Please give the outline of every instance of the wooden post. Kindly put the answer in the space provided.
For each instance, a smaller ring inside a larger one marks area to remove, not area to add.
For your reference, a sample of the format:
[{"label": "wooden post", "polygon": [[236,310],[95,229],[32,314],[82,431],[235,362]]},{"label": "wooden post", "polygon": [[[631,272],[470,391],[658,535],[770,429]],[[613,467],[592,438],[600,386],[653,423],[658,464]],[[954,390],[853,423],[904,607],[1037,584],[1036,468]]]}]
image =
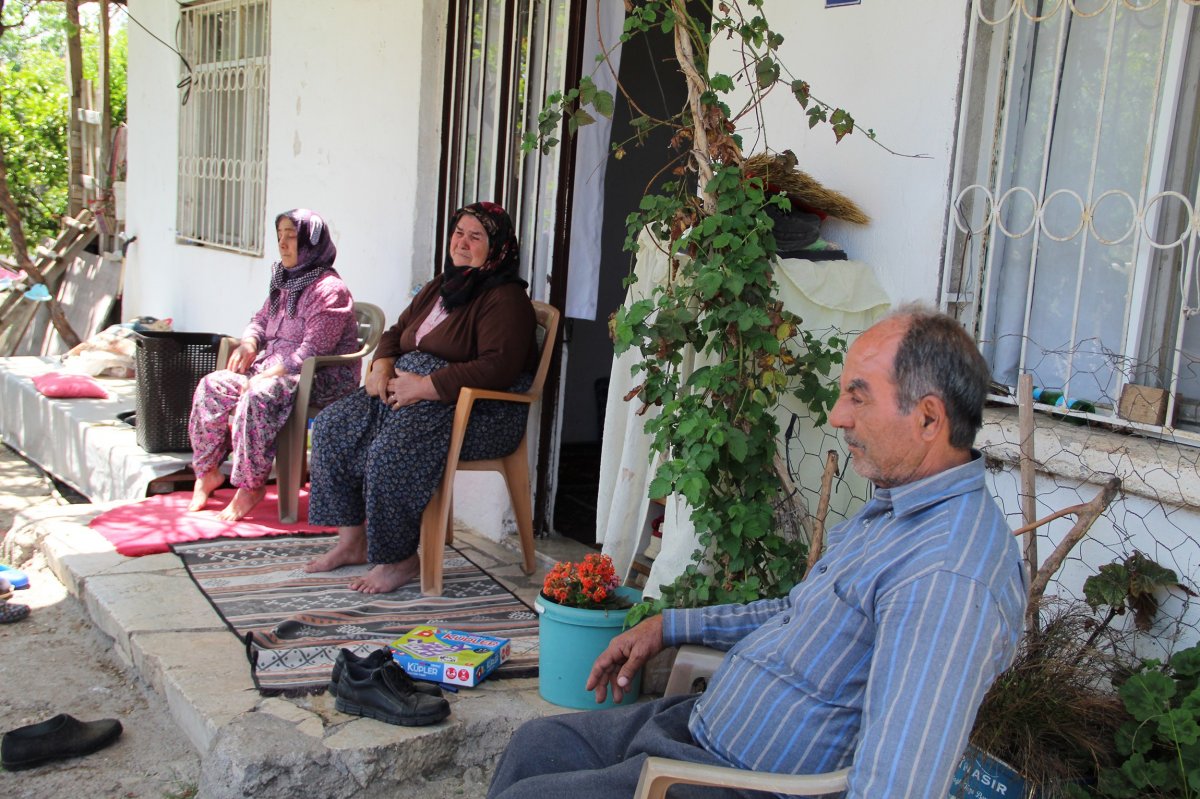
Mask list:
[{"label": "wooden post", "polygon": [[831,497],[833,478],[839,474],[839,459],[836,450],[828,450],[822,477],[818,507],[813,526],[814,530],[810,545],[804,579],[812,572],[813,567],[823,552],[825,532],[825,523]]},{"label": "wooden post", "polygon": [[[102,115],[99,152],[99,171],[103,172],[101,191],[111,195],[112,189],[111,182],[113,177],[110,170],[112,135],[112,103],[110,81],[110,42],[109,19],[109,0],[99,0],[100,16],[100,71],[99,78]],[[115,220],[115,208],[112,216]]]},{"label": "wooden post", "polygon": [[68,25],[67,35],[68,71],[70,94],[68,113],[68,143],[69,159],[68,214],[73,217],[78,215],[84,207],[84,198],[82,181],[83,163],[83,147],[81,123],[79,113],[82,106],[81,100],[82,86],[82,56],[78,4],[79,0],[65,0],[66,17]]},{"label": "wooden post", "polygon": [[[1019,418],[1021,501],[1023,521],[1026,527],[1036,520],[1036,477],[1034,465],[1035,447],[1035,426],[1032,395],[1032,375],[1022,373],[1018,379],[1018,408]],[[1024,546],[1024,557],[1031,575],[1037,574],[1040,566],[1037,550],[1036,529],[1032,529],[1025,535]]]}]

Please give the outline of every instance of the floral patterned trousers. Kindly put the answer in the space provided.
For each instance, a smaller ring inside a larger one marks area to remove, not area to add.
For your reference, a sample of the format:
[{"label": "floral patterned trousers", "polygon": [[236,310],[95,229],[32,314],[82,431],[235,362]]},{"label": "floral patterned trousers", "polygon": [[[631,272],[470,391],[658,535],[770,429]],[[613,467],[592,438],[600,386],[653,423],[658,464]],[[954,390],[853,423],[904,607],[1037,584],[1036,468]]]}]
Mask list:
[{"label": "floral patterned trousers", "polygon": [[[370,563],[400,563],[418,551],[422,513],[443,478],[456,406],[434,401],[422,401],[396,409],[361,389],[322,410],[313,422],[310,476],[309,524],[346,527],[365,523]],[[475,403],[463,444],[461,460],[497,459],[515,451],[525,431],[528,412],[526,404],[489,400]],[[425,376],[445,365],[445,360],[420,351],[402,355],[396,369]],[[516,392],[527,390],[532,378],[524,374],[510,390]]]},{"label": "floral patterned trousers", "polygon": [[193,469],[198,476],[217,469],[232,450],[232,483],[239,488],[254,489],[262,487],[270,475],[276,452],[276,439],[292,410],[300,375],[285,375],[251,381],[249,377],[227,370],[218,370],[204,377],[196,387],[189,424],[189,435],[193,449]]}]

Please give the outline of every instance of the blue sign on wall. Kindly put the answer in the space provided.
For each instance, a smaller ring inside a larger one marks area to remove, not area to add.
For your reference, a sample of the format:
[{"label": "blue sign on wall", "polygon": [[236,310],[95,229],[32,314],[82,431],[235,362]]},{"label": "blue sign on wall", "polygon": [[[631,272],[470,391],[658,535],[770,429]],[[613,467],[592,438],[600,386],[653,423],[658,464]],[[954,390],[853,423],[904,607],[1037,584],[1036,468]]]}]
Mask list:
[{"label": "blue sign on wall", "polygon": [[861,0],[825,0],[825,8],[832,8],[844,6],[856,5],[861,3]]}]

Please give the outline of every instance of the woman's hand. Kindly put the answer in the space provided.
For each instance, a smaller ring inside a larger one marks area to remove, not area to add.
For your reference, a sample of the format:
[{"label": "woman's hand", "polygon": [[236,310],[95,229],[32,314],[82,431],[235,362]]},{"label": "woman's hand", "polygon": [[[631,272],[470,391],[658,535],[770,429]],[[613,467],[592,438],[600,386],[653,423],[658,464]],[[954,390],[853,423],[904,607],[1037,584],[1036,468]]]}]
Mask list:
[{"label": "woman's hand", "polygon": [[406,372],[399,372],[387,382],[387,394],[384,399],[391,408],[396,409],[424,400],[438,400],[438,395],[430,377]]},{"label": "woman's hand", "polygon": [[381,358],[372,362],[370,369],[365,380],[365,389],[368,396],[378,397],[386,402],[387,396],[387,383],[395,374],[394,368],[395,358]]},{"label": "woman's hand", "polygon": [[227,367],[231,371],[240,374],[245,374],[254,361],[258,351],[258,342],[252,338],[247,338],[242,340],[230,356]]},{"label": "woman's hand", "polygon": [[280,364],[263,371],[250,378],[249,383],[251,384],[286,374],[285,368]]},{"label": "woman's hand", "polygon": [[650,617],[613,639],[608,646],[597,658],[589,675],[585,688],[594,691],[597,703],[604,703],[610,685],[614,701],[619,703],[630,686],[637,671],[647,661],[664,648],[662,633],[663,620],[661,614]]}]

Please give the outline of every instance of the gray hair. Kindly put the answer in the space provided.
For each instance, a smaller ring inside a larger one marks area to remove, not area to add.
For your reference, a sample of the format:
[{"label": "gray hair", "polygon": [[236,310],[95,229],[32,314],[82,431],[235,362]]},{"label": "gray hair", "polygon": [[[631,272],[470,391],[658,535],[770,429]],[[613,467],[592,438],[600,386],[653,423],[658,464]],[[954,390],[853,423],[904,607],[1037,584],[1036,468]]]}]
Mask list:
[{"label": "gray hair", "polygon": [[898,347],[893,368],[899,411],[907,414],[923,396],[935,395],[943,401],[948,415],[951,446],[957,449],[968,449],[973,445],[976,434],[982,425],[982,411],[991,380],[990,370],[973,339],[956,319],[919,304],[910,304],[897,309],[891,316],[907,322],[907,328]]}]

